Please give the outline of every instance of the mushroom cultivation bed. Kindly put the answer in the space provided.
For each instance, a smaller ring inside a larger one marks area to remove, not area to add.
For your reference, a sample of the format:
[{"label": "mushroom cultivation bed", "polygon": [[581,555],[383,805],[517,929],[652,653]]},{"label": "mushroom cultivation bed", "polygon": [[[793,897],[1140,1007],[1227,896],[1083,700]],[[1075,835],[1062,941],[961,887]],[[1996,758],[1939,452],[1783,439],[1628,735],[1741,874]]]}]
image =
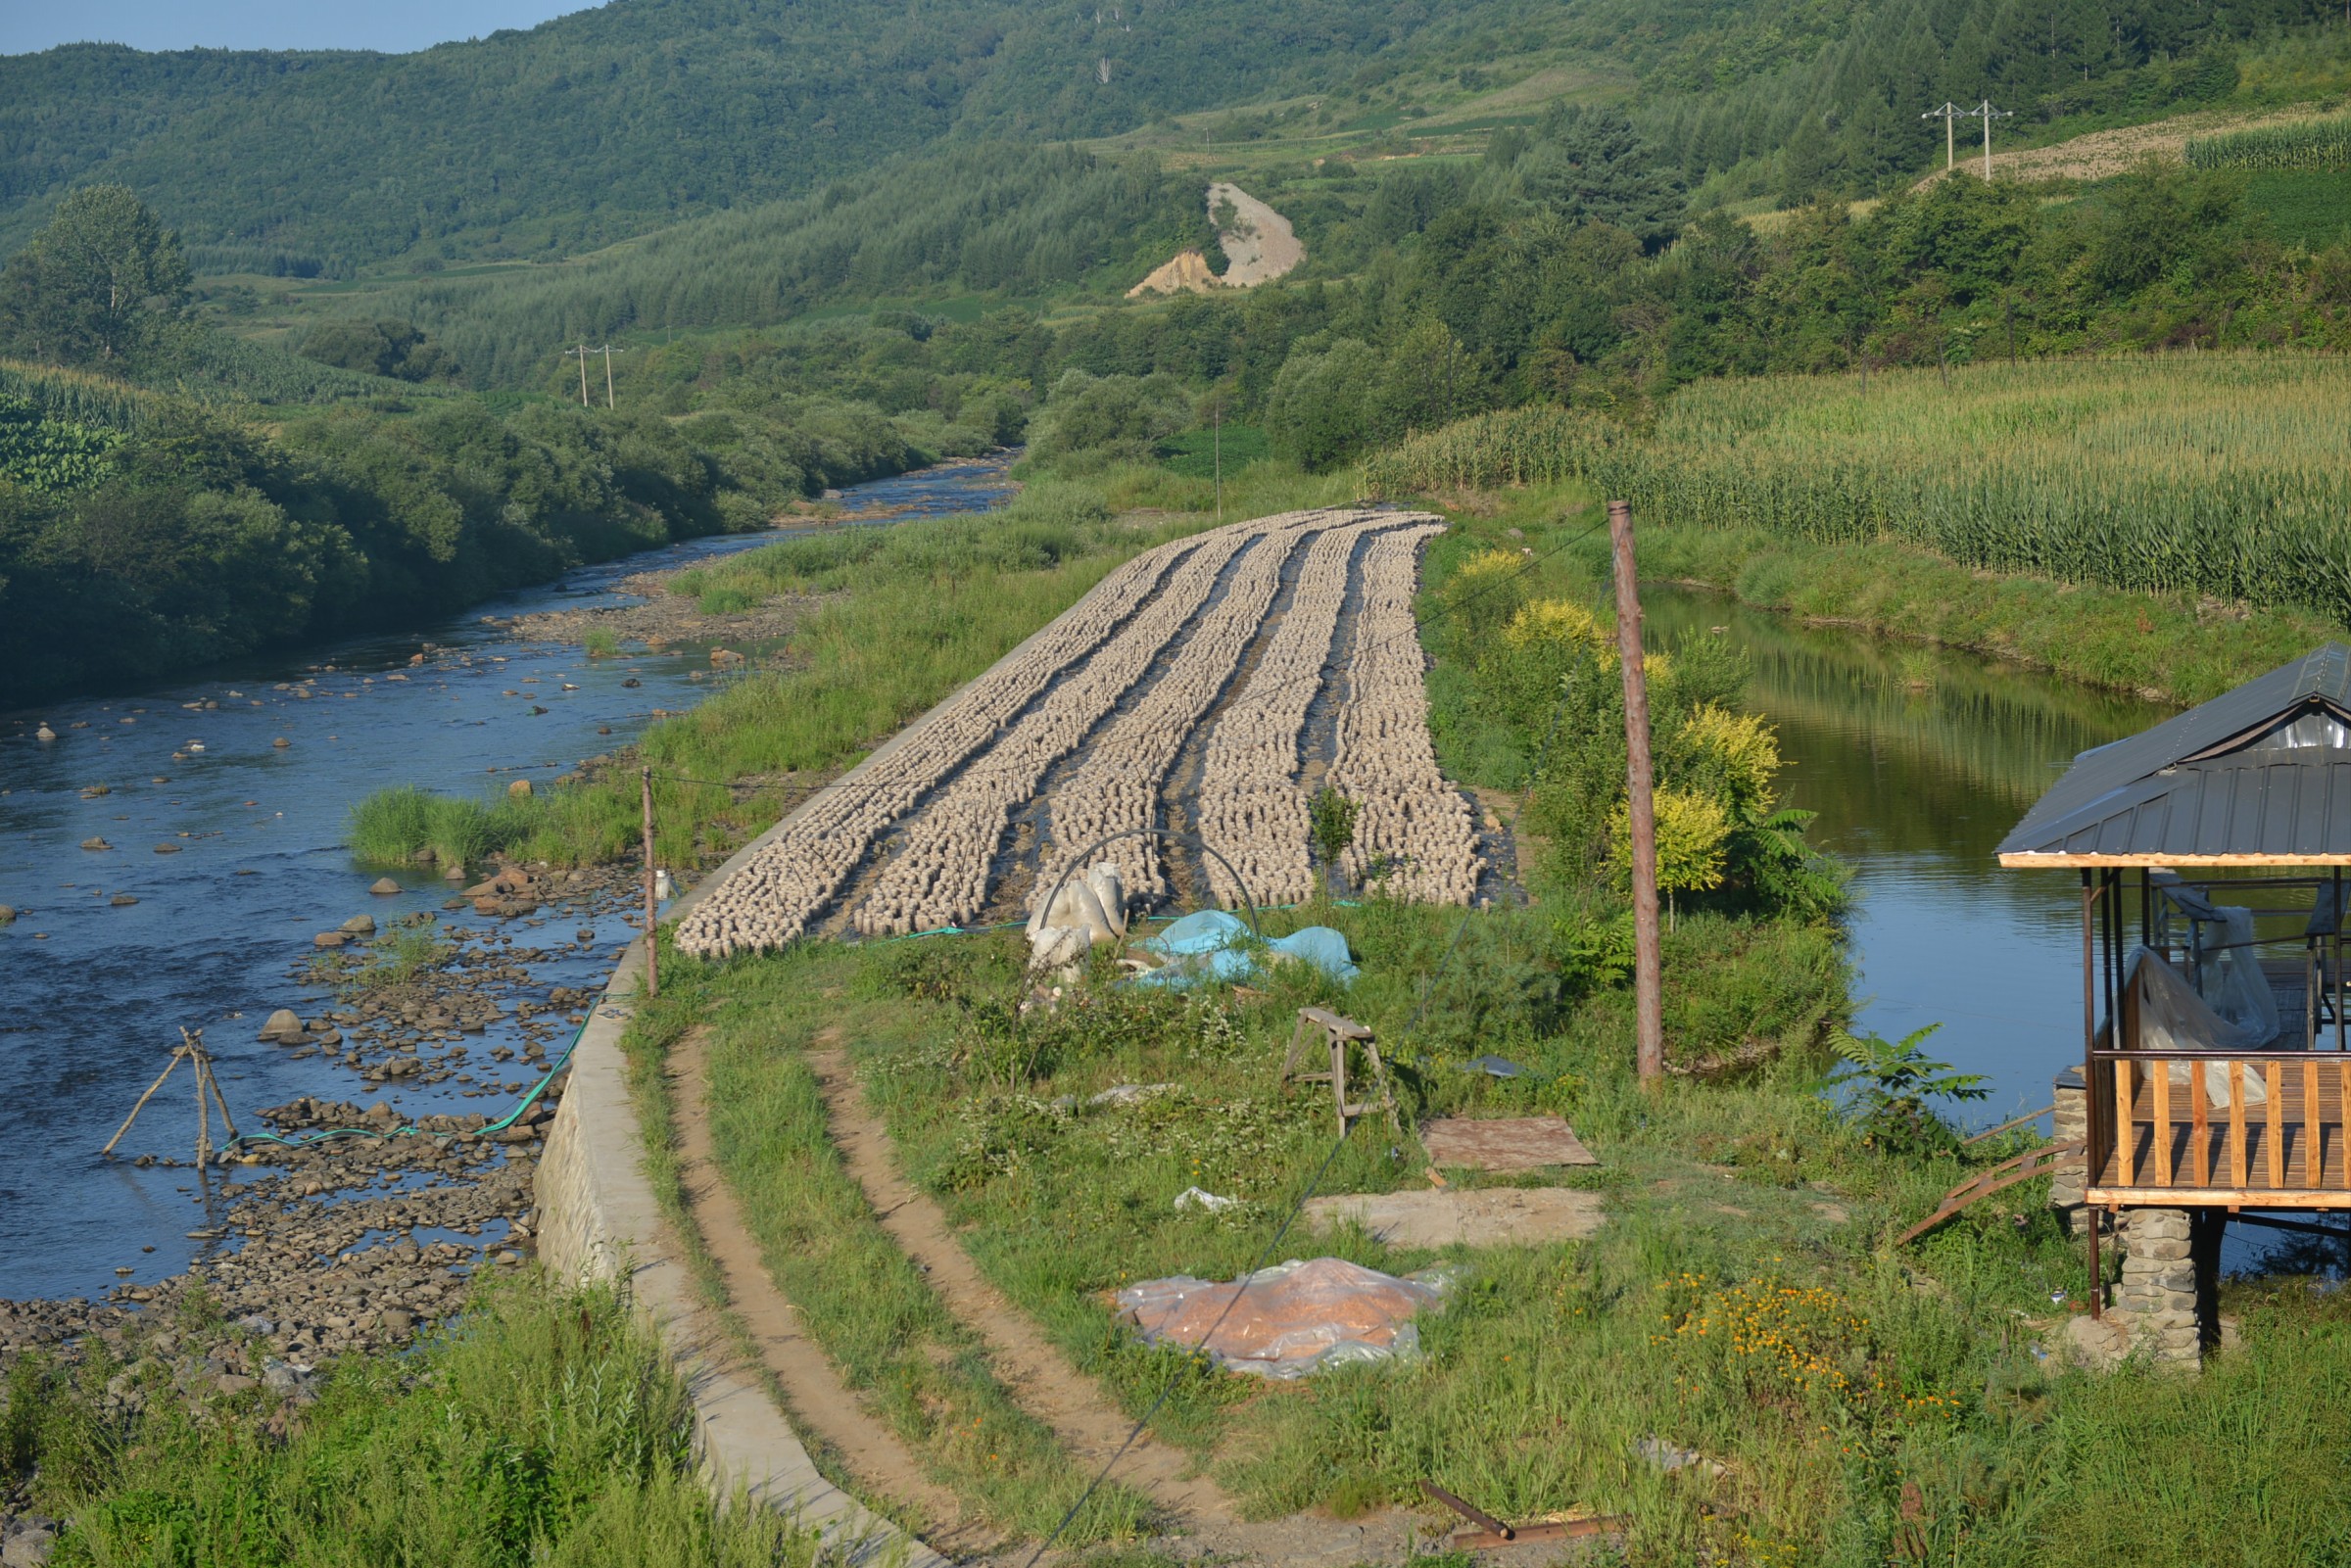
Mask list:
[{"label": "mushroom cultivation bed", "polygon": [[[1004,893],[1014,818],[1041,804],[1045,837],[1031,857],[1039,899],[1086,848],[1111,833],[1167,824],[1178,755],[1209,725],[1188,809],[1207,842],[1234,863],[1256,902],[1292,902],[1311,891],[1305,754],[1309,712],[1319,696],[1336,696],[1336,738],[1328,781],[1362,806],[1350,872],[1384,871],[1392,890],[1414,899],[1464,903],[1485,869],[1470,804],[1441,777],[1427,733],[1422,655],[1411,610],[1421,548],[1444,525],[1427,514],[1346,509],[1289,513],[1239,523],[1157,547],[1125,564],[1057,621],[948,700],[843,786],[824,792],[705,897],[677,929],[680,947],[705,956],[781,946],[835,916],[862,934],[899,933],[969,922]],[[1089,859],[1114,862],[1129,894],[1146,906],[1172,891],[1158,839],[1128,836]],[[1222,903],[1240,901],[1229,876],[1212,869],[1206,885]]]}]

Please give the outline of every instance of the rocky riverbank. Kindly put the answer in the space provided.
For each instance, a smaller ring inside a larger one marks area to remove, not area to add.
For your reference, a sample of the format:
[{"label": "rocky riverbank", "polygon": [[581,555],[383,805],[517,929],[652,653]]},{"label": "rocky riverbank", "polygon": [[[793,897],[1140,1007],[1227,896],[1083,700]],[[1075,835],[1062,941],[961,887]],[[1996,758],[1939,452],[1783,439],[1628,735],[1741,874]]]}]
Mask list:
[{"label": "rocky riverbank", "polygon": [[[229,1392],[264,1380],[290,1392],[328,1356],[393,1348],[462,1304],[476,1270],[519,1265],[532,1253],[533,1177],[542,1138],[565,1085],[558,1067],[598,992],[537,980],[534,967],[593,946],[599,922],[629,911],[637,894],[634,868],[614,866],[563,872],[505,864],[445,904],[494,923],[458,925],[413,915],[378,935],[372,916],[356,916],[329,933],[297,978],[332,989],[335,1003],[306,1017],[289,1007],[267,1013],[257,1037],[299,1056],[325,1055],[404,1104],[303,1098],[259,1112],[246,1141],[213,1154],[207,1164],[149,1152],[130,1157],[131,1164],[188,1169],[202,1223],[187,1234],[204,1249],[189,1269],[151,1285],[118,1285],[104,1300],[0,1302],[0,1367],[36,1347],[73,1358],[100,1345],[117,1360],[168,1355],[172,1323],[219,1318],[238,1331],[205,1354],[206,1377]],[[520,1099],[546,1079],[544,1089],[503,1128]],[[488,1102],[477,1112],[450,1104],[465,1098]]]}]

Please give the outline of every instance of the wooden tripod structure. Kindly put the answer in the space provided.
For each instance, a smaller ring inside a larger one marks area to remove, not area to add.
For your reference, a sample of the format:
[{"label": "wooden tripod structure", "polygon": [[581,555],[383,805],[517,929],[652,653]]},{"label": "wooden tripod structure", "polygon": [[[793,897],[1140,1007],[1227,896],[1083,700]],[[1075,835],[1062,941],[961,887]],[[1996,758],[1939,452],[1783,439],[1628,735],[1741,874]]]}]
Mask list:
[{"label": "wooden tripod structure", "polygon": [[233,1143],[239,1136],[215,1074],[209,1054],[204,1049],[201,1030],[193,1031],[181,1027],[182,1043],[173,1048],[168,1065],[140,1098],[122,1123],[101,1151],[102,1158],[111,1154],[144,1108],[183,1060],[190,1062],[196,1080],[196,1100],[199,1116],[195,1160],[199,1166],[209,1164],[213,1150],[210,1129],[210,1110],[216,1105],[226,1135]]}]

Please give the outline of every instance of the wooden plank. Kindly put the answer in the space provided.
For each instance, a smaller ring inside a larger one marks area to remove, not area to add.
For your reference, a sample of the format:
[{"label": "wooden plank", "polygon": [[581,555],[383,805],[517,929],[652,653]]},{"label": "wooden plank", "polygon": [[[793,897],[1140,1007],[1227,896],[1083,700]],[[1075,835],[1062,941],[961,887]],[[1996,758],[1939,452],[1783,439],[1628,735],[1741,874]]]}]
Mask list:
[{"label": "wooden plank", "polygon": [[2152,1106],[2154,1168],[2157,1184],[2167,1187],[2173,1185],[2175,1177],[2172,1153],[2170,1080],[2170,1064],[2158,1063],[2153,1065],[2149,1076]]},{"label": "wooden plank", "polygon": [[2285,1186],[2283,1149],[2283,1095],[2281,1070],[2277,1063],[2264,1064],[2264,1081],[2267,1092],[2265,1149],[2269,1186],[2280,1190]]},{"label": "wooden plank", "polygon": [[2135,1122],[2133,1117],[2135,1064],[2126,1059],[2117,1059],[2115,1063],[2115,1165],[2122,1186],[2134,1185]]},{"label": "wooden plank", "polygon": [[2231,1178],[2233,1186],[2241,1190],[2248,1186],[2248,1157],[2246,1120],[2244,1113],[2244,1064],[2236,1059],[2228,1063],[2230,1093]]},{"label": "wooden plank", "polygon": [[2253,1207],[2264,1210],[2312,1210],[2340,1211],[2346,1208],[2341,1192],[2331,1190],[2312,1192],[2293,1188],[2280,1192],[2264,1188],[2180,1187],[2165,1189],[2146,1187],[2126,1188],[2108,1185],[2091,1187],[2086,1190],[2085,1203],[2093,1207]]},{"label": "wooden plank", "polygon": [[2264,867],[2351,866],[2351,855],[2229,853],[2206,855],[2155,853],[2102,855],[2070,853],[2006,852],[1997,857],[2003,867],[2022,869],[2056,869],[2140,867],[2159,869],[2183,867]]},{"label": "wooden plank", "polygon": [[2351,1057],[2338,1062],[2338,1127],[2337,1146],[2342,1152],[2344,1184],[2351,1187]]},{"label": "wooden plank", "polygon": [[2194,1185],[2201,1187],[2209,1185],[2210,1167],[2210,1142],[2208,1098],[2204,1064],[2190,1064],[2191,1146],[2190,1172]]},{"label": "wooden plank", "polygon": [[2322,1155],[2323,1112],[2321,1097],[2319,1065],[2314,1058],[2303,1063],[2303,1114],[2302,1120],[2303,1185],[2315,1189],[2322,1184],[2323,1163]]}]

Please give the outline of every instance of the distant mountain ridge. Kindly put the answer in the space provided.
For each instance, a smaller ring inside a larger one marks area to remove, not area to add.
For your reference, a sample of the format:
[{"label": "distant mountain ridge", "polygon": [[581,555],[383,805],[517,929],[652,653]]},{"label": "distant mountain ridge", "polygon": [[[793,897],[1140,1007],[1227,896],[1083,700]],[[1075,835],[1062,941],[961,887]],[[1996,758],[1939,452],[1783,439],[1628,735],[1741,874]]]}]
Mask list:
[{"label": "distant mountain ridge", "polygon": [[1425,0],[1145,0],[1075,5],[1054,0],[621,0],[537,26],[408,54],[205,50],[148,54],[114,45],[77,45],[0,59],[0,255],[23,241],[67,187],[100,178],[131,185],[180,227],[200,266],[304,273],[444,249],[451,257],[571,254],[702,212],[802,193],[962,129],[1043,140],[1116,132],[1163,116],[1323,80],[1427,34],[1451,34],[1535,9],[1531,0],[1448,7]]}]

